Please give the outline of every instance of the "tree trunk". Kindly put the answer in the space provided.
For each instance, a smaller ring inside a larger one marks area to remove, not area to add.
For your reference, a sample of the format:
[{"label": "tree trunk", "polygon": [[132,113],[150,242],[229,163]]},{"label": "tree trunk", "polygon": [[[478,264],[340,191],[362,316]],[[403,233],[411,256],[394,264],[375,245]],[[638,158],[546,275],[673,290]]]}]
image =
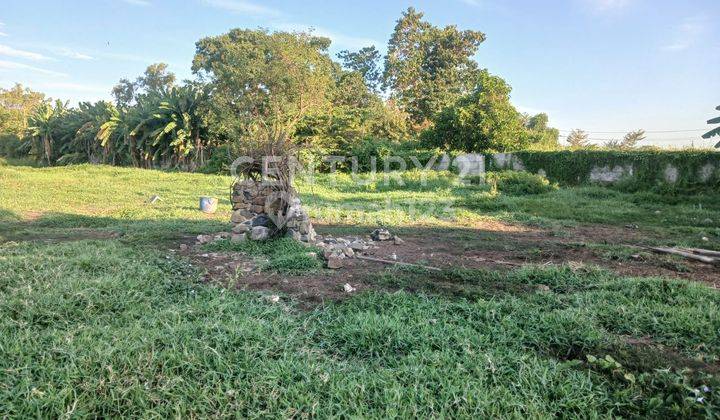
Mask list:
[{"label": "tree trunk", "polygon": [[45,154],[48,164],[48,166],[52,166],[51,155],[52,157],[52,140],[50,136],[48,135],[44,135],[43,138],[43,144],[45,152]]}]

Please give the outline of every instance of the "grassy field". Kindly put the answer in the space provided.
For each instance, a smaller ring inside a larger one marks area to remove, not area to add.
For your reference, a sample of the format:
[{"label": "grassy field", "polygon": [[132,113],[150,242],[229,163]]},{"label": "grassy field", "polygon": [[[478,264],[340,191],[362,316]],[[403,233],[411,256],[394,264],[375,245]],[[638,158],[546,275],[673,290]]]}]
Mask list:
[{"label": "grassy field", "polygon": [[[713,417],[719,416],[720,294],[699,282],[659,277],[626,277],[608,269],[585,264],[527,264],[512,270],[457,267],[436,271],[385,268],[367,270],[366,283],[376,286],[352,297],[307,309],[288,295],[273,303],[264,292],[241,292],[201,281],[204,268],[173,251],[187,236],[228,230],[230,177],[84,165],[58,168],[36,168],[7,164],[0,171],[0,417],[144,416],[149,417],[297,417],[326,416],[593,417],[624,416]],[[691,245],[720,250],[720,194],[673,197],[644,193],[628,194],[600,187],[562,188],[539,194],[495,191],[486,186],[460,186],[449,173],[432,173],[427,186],[420,185],[420,173],[404,173],[402,187],[377,181],[358,186],[349,176],[319,176],[314,184],[301,179],[297,186],[314,219],[334,232],[354,232],[382,223],[399,230],[423,227],[439,236],[451,227],[473,228],[488,222],[546,231],[557,236],[587,225],[616,229],[632,223],[635,235],[650,243]],[[287,257],[305,251],[282,242],[282,252],[262,246],[242,251],[268,255],[267,276],[283,276],[288,268],[310,276],[324,269]],[[207,216],[196,210],[199,195],[215,195],[221,198],[219,213]],[[155,193],[162,199],[151,205],[146,200]],[[615,245],[603,243],[605,253]]]}]

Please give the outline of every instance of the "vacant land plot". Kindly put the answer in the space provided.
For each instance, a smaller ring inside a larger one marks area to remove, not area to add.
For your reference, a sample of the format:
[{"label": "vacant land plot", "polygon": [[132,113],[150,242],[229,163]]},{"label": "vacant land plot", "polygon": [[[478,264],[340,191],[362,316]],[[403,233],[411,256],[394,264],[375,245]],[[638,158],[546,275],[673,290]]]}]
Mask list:
[{"label": "vacant land plot", "polygon": [[[310,249],[286,239],[268,244],[195,243],[196,235],[228,231],[230,177],[82,165],[46,169],[0,165],[0,416],[219,416],[223,415],[299,417],[320,416],[603,416],[622,415],[717,416],[719,401],[720,304],[718,267],[650,253],[638,246],[677,245],[720,250],[720,194],[678,196],[623,192],[599,187],[564,188],[541,191],[458,184],[453,174],[407,172],[386,186],[382,179],[318,176],[314,182],[298,179],[298,189],[321,235],[364,236],[381,224],[404,239],[404,244],[382,243],[367,251],[371,256],[438,267],[440,271],[390,266],[358,260],[338,271],[325,269]],[[210,216],[195,210],[200,194],[221,197],[219,212]],[[345,282],[357,289],[350,294],[342,290]]]}]

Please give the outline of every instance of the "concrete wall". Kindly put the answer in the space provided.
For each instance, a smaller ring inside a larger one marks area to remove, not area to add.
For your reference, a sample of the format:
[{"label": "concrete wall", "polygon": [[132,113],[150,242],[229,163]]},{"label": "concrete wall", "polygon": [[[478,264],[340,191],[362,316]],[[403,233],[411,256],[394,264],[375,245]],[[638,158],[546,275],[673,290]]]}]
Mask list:
[{"label": "concrete wall", "polygon": [[[457,168],[461,175],[470,176],[480,174],[490,168],[503,170],[526,171],[526,165],[521,158],[511,153],[498,153],[486,156],[482,154],[469,153],[460,155],[453,160],[445,155],[435,169],[446,170],[452,166]],[[589,183],[608,185],[637,176],[636,169],[632,164],[619,164],[615,165],[599,164],[591,167],[588,174],[577,174],[579,179],[587,179]],[[720,161],[706,163],[694,171],[690,178],[701,184],[713,180],[713,175],[720,176]],[[680,178],[680,172],[679,168],[671,164],[664,163],[658,181],[671,185],[676,183]],[[546,177],[549,171],[544,168],[539,168],[535,172]]]}]

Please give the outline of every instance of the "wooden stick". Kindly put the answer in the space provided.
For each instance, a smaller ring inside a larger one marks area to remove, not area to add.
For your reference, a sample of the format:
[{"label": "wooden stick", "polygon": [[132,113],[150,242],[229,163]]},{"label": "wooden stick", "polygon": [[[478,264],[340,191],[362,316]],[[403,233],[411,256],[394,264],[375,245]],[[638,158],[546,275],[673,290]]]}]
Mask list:
[{"label": "wooden stick", "polygon": [[696,254],[698,254],[716,257],[720,257],[720,252],[711,250],[695,248],[681,248],[682,250],[686,250]]},{"label": "wooden stick", "polygon": [[654,247],[649,247],[649,249],[657,253],[669,254],[676,255],[684,257],[688,259],[696,260],[704,263],[711,264],[717,264],[720,260],[707,256],[698,255],[688,252],[672,248]]},{"label": "wooden stick", "polygon": [[356,254],[355,257],[362,260],[366,260],[376,262],[387,264],[401,265],[406,266],[417,267],[435,271],[442,271],[440,268],[422,265],[402,262],[382,259],[378,258],[371,257],[359,255]]}]

